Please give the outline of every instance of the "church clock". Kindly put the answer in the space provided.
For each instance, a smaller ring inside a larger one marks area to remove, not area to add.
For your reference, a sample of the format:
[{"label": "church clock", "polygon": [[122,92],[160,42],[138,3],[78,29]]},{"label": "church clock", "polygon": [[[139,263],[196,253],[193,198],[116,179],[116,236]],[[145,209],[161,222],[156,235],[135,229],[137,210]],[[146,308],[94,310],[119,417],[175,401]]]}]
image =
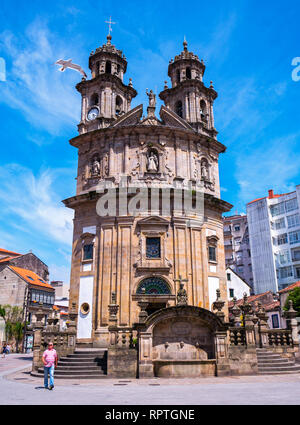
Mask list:
[{"label": "church clock", "polygon": [[88,120],[91,121],[97,118],[99,114],[99,112],[98,108],[94,107],[90,109],[87,116]]}]

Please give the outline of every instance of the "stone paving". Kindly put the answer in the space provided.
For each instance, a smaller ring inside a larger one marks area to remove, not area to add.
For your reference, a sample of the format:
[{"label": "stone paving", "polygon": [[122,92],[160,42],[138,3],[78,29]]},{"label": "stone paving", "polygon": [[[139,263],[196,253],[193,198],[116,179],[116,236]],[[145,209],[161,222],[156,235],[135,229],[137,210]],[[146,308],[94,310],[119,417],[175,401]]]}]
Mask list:
[{"label": "stone paving", "polygon": [[7,404],[11,405],[20,404],[26,405],[53,404],[76,404],[87,405],[98,404],[111,406],[116,405],[142,405],[147,404],[159,406],[168,405],[235,404],[251,405],[255,404],[284,405],[300,404],[300,374],[217,378],[193,379],[183,379],[169,380],[163,379],[129,380],[104,379],[96,381],[55,380],[55,388],[52,392],[44,390],[42,379],[30,377],[31,361],[31,355],[9,355],[4,359],[0,358],[0,404]]}]

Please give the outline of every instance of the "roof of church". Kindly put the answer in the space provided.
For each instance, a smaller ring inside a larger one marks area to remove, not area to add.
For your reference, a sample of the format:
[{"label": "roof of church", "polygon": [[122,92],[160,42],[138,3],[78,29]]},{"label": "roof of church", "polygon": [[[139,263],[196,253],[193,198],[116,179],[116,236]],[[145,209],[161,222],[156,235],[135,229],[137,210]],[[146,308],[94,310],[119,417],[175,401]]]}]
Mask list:
[{"label": "roof of church", "polygon": [[54,289],[51,285],[47,283],[39,276],[35,273],[27,269],[25,269],[18,267],[12,266],[8,267],[12,270],[28,283],[32,285],[38,286],[54,290]]}]

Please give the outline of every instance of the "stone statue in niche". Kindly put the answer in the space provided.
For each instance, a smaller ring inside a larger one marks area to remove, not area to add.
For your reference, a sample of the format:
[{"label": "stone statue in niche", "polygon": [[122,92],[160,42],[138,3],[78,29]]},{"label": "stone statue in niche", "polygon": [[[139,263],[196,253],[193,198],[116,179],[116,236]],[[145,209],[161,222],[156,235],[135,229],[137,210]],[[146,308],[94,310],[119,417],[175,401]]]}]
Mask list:
[{"label": "stone statue in niche", "polygon": [[206,181],[209,181],[209,166],[206,160],[203,160],[201,163],[201,178]]},{"label": "stone statue in niche", "polygon": [[158,170],[159,160],[158,162],[158,157],[155,151],[151,150],[148,155],[147,160],[147,171],[150,172],[157,172]]},{"label": "stone statue in niche", "polygon": [[101,173],[101,168],[100,161],[98,156],[95,156],[92,161],[91,168],[91,176],[94,177],[99,177]]}]

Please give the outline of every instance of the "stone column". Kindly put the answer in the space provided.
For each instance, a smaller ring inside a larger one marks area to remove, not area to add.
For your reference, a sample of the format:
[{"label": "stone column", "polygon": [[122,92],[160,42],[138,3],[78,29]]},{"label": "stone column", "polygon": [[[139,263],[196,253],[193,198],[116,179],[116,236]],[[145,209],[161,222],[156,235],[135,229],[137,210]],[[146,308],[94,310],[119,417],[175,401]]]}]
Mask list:
[{"label": "stone column", "polygon": [[154,370],[152,358],[152,332],[139,332],[139,374],[139,378],[152,378],[154,375]]},{"label": "stone column", "polygon": [[267,332],[268,328],[267,319],[268,321],[268,316],[260,303],[258,305],[259,309],[256,314],[259,320],[259,328],[260,340],[260,344],[261,348],[268,347],[269,345],[269,341]]},{"label": "stone column", "polygon": [[295,351],[299,351],[299,347],[298,328],[298,324],[296,319],[297,315],[297,313],[294,309],[292,300],[289,300],[289,310],[285,312],[285,316],[290,322],[290,327],[292,332],[292,336],[293,344],[295,348]]},{"label": "stone column", "polygon": [[44,312],[40,309],[39,309],[36,314],[37,321],[36,322],[33,326],[34,326],[34,333],[33,352],[33,356],[32,371],[36,373],[41,365],[41,359],[43,350],[42,349],[43,347],[41,346],[42,342],[42,331],[44,326],[43,325],[42,321],[44,317]]}]

